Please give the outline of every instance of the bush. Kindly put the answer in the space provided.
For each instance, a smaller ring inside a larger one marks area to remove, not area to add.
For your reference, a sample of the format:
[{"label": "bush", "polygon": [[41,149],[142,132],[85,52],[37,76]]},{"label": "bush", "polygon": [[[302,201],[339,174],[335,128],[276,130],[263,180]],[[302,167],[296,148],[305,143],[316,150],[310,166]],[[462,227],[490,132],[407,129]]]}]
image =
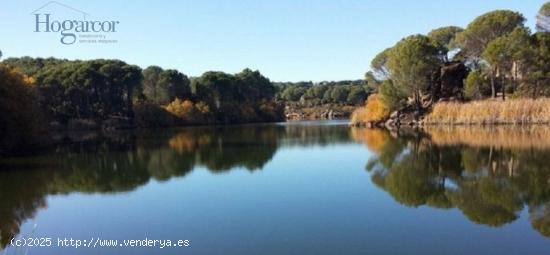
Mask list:
[{"label": "bush", "polygon": [[369,123],[376,123],[381,122],[389,118],[390,113],[390,109],[384,102],[381,98],[379,94],[374,94],[369,96],[366,103],[366,106],[360,108],[353,112],[351,121],[353,125],[354,124],[359,125]]}]

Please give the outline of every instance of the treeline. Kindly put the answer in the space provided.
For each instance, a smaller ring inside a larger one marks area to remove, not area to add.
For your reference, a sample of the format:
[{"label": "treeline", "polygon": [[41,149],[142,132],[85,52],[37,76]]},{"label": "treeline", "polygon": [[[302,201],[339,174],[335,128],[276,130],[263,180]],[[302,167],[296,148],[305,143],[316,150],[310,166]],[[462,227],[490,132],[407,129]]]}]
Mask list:
[{"label": "treeline", "polygon": [[51,58],[36,58],[25,57],[5,59],[0,65],[0,111],[4,113],[0,117],[1,151],[10,151],[21,145],[31,145],[22,137],[34,137],[34,129],[44,128],[67,129],[109,129],[143,127],[163,127],[179,125],[220,124],[279,121],[284,120],[284,106],[275,100],[276,87],[272,82],[257,71],[246,69],[236,74],[229,74],[221,72],[207,72],[199,77],[190,78],[178,71],[170,69],[166,70],[156,66],[150,66],[143,70],[139,67],[119,60],[106,60],[102,59],[83,61],[77,60],[73,61]]},{"label": "treeline", "polygon": [[387,112],[383,119],[388,117],[390,112],[408,107],[420,112],[429,108],[432,104],[442,99],[473,100],[500,97],[504,100],[508,97],[529,97],[533,98],[550,96],[550,25],[550,2],[542,6],[537,16],[537,30],[534,34],[525,24],[525,17],[520,13],[508,10],[498,10],[487,13],[476,18],[465,28],[453,26],[438,28],[425,35],[413,35],[405,38],[378,54],[371,62],[371,69],[364,77],[380,96],[376,98],[382,102],[371,105],[385,109],[364,109],[366,117],[371,112]]},{"label": "treeline", "polygon": [[278,89],[276,96],[277,100],[285,102],[288,105],[297,105],[305,107],[311,107],[326,104],[349,105],[358,105],[364,103],[371,91],[365,80],[347,80],[342,81],[327,81],[316,83],[310,82],[279,82],[275,84]]}]

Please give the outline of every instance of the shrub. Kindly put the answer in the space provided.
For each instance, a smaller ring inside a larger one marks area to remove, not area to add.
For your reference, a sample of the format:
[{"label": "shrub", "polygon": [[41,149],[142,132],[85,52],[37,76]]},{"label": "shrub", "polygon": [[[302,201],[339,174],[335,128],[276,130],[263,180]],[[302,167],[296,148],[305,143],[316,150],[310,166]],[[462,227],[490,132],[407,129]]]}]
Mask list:
[{"label": "shrub", "polygon": [[351,119],[352,124],[356,124],[375,123],[383,121],[389,118],[390,112],[390,108],[383,102],[378,94],[374,94],[369,96],[366,103],[366,106],[360,108],[353,112],[352,117],[352,121]]}]

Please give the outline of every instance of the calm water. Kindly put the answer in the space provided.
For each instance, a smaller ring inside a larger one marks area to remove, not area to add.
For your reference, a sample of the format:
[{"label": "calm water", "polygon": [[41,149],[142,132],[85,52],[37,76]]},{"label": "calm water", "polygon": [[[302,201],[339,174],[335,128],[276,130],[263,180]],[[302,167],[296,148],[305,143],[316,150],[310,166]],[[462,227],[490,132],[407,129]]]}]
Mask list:
[{"label": "calm water", "polygon": [[[377,130],[349,129],[344,122],[299,122],[290,124],[252,125],[221,128],[199,128],[114,134],[109,137],[86,134],[72,135],[81,141],[57,148],[55,152],[44,156],[13,159],[0,163],[0,254],[370,254],[550,254],[550,130],[542,128],[518,129],[434,129],[424,133],[404,132],[398,134]],[[189,240],[191,246],[159,248],[15,247],[8,245],[13,237],[51,237],[56,247],[58,238],[89,239],[152,239]]]}]

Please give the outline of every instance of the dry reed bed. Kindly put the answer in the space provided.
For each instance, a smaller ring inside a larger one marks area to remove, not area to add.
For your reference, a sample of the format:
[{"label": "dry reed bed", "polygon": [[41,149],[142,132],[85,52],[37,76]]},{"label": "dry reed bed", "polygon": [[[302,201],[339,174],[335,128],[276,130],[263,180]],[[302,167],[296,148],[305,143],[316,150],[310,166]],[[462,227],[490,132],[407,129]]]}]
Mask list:
[{"label": "dry reed bed", "polygon": [[446,102],[436,104],[430,114],[425,117],[425,124],[429,125],[438,124],[463,125],[484,125],[507,124],[521,125],[522,124],[550,124],[550,99],[515,99],[506,101],[492,100],[475,101],[466,103]]}]

